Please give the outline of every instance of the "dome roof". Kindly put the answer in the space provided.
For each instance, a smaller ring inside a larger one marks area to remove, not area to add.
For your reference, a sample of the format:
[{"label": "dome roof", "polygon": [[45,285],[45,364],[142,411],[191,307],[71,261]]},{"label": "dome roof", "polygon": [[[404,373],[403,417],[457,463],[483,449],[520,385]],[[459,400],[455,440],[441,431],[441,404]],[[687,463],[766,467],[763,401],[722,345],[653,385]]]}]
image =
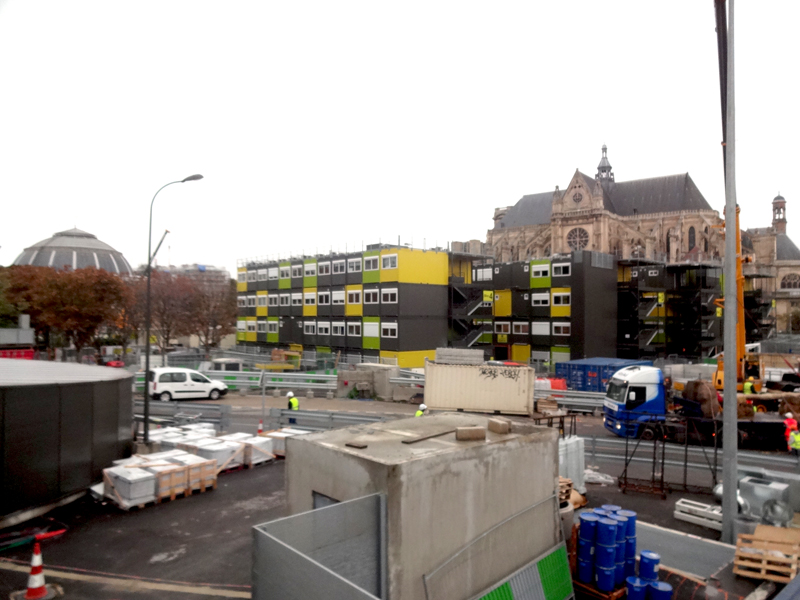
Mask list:
[{"label": "dome roof", "polygon": [[49,266],[57,269],[68,268],[76,269],[90,267],[94,267],[108,271],[115,274],[132,275],[132,270],[129,264],[122,254],[100,240],[94,235],[78,229],[73,229],[56,233],[51,237],[25,249],[13,264],[18,265]]},{"label": "dome roof", "polygon": [[774,198],[773,203],[783,201],[785,201],[785,198],[780,195],[780,193]]}]

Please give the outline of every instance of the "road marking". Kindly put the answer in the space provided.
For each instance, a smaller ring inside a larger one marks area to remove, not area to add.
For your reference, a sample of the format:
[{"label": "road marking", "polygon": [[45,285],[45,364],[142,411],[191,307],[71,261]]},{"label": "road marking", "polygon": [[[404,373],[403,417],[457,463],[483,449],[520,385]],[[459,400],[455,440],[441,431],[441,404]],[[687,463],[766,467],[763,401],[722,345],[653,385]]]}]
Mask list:
[{"label": "road marking", "polygon": [[[218,589],[207,586],[195,586],[150,582],[137,579],[132,579],[98,576],[44,569],[43,573],[47,578],[60,579],[65,579],[112,586],[128,591],[135,592],[146,590],[154,590],[168,592],[175,592],[198,595],[207,597],[248,598],[252,597],[249,592]],[[14,571],[27,574],[30,572],[30,566],[10,564],[0,559],[0,570]]]}]

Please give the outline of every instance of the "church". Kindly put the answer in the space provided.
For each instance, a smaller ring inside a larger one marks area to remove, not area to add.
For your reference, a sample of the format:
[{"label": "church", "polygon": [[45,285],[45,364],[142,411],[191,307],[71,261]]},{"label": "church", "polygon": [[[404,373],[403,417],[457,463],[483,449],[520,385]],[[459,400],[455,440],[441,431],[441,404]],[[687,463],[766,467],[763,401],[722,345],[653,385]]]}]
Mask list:
[{"label": "church", "polygon": [[668,263],[691,261],[718,261],[725,251],[719,212],[712,209],[688,173],[621,182],[616,180],[604,145],[596,174],[592,177],[576,170],[566,188],[523,196],[515,205],[495,209],[493,228],[488,231],[485,252],[501,262],[541,258],[585,249],[614,255],[621,259],[639,258]]}]

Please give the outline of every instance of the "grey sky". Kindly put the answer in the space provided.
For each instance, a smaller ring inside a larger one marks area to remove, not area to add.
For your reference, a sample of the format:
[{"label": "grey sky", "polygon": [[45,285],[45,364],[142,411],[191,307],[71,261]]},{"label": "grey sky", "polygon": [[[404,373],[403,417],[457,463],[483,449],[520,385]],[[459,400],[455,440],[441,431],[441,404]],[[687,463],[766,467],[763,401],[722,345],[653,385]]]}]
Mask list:
[{"label": "grey sky", "polygon": [[[155,203],[154,244],[165,228],[171,231],[158,262],[215,264],[234,270],[238,258],[360,246],[378,239],[444,245],[448,240],[484,239],[495,207],[514,204],[522,195],[566,186],[576,167],[593,176],[605,142],[618,181],[688,172],[712,206],[722,212],[724,200],[718,75],[713,0],[525,2],[207,2],[199,1],[117,2],[0,0],[0,223],[0,264],[10,264],[23,248],[73,225],[93,233],[125,254],[134,266],[146,260],[148,203],[160,185],[199,172],[205,180],[166,188]],[[779,191],[787,199],[788,233],[800,244],[800,184],[796,175],[800,129],[796,107],[798,59],[795,25],[800,19],[800,4],[789,0],[737,2],[737,185],[744,227],[766,226],[771,222],[770,201]]]}]

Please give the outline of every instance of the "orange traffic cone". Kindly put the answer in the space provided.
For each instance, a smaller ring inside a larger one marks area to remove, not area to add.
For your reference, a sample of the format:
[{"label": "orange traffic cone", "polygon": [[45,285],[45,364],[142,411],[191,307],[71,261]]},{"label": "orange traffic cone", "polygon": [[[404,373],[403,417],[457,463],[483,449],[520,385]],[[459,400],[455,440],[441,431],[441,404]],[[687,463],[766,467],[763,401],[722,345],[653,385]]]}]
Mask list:
[{"label": "orange traffic cone", "polygon": [[263,433],[263,420],[259,420],[258,430],[257,431],[257,435],[259,435]]},{"label": "orange traffic cone", "polygon": [[31,566],[27,588],[24,592],[21,591],[12,593],[11,598],[21,600],[46,600],[54,598],[58,595],[56,588],[46,585],[43,573],[43,564],[40,545],[37,541],[34,546],[34,552],[32,557]]}]

